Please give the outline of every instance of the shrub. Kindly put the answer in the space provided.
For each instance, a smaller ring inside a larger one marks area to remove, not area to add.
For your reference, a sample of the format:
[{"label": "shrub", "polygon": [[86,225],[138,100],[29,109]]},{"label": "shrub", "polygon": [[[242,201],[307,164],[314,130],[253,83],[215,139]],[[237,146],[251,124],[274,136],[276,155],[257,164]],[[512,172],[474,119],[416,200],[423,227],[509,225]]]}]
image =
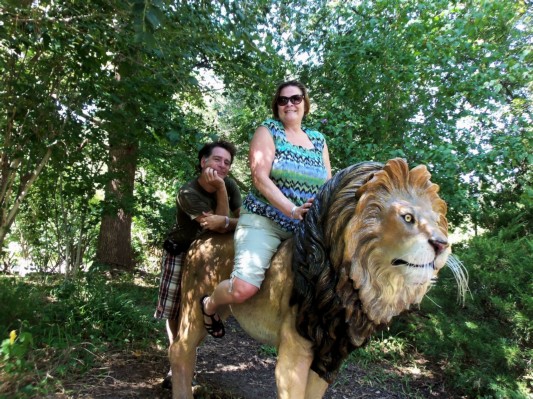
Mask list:
[{"label": "shrub", "polygon": [[37,280],[26,278],[0,278],[0,303],[2,307],[0,314],[0,340],[2,340],[0,367],[7,371],[1,377],[0,398],[4,394],[14,398],[43,397],[55,390],[61,379],[68,375],[70,380],[92,367],[103,351],[142,349],[155,345],[159,347],[167,346],[163,325],[152,317],[156,296],[156,288],[136,285],[132,279],[109,281],[100,274],[86,274],[76,281],[64,280],[59,276],[48,277],[36,276]]}]

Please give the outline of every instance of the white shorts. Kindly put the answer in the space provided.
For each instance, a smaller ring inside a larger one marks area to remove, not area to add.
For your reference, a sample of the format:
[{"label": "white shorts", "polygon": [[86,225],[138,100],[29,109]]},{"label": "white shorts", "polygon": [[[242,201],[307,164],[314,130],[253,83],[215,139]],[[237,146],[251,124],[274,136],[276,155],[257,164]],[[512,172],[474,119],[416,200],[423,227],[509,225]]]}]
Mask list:
[{"label": "white shorts", "polygon": [[276,223],[265,217],[249,213],[243,213],[239,218],[234,237],[235,247],[235,263],[231,278],[236,277],[257,287],[260,288],[266,271],[270,266],[271,259],[277,250],[281,242],[288,238],[292,237],[293,233],[285,231]]}]

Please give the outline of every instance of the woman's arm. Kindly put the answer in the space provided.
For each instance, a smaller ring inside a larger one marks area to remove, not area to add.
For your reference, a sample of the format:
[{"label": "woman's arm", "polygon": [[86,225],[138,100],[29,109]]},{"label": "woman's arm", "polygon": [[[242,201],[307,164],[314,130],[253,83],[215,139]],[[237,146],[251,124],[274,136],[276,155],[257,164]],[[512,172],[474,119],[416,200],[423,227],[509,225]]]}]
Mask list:
[{"label": "woman's arm", "polygon": [[249,162],[253,184],[262,195],[274,206],[287,216],[291,217],[291,211],[295,205],[288,198],[284,196],[280,189],[274,184],[270,178],[271,167],[275,156],[275,147],[273,139],[270,133],[266,127],[260,126],[255,132],[250,145]]},{"label": "woman's arm", "polygon": [[327,143],[324,143],[323,154],[323,160],[325,167],[327,171],[327,180],[331,179],[332,175],[328,148]]}]

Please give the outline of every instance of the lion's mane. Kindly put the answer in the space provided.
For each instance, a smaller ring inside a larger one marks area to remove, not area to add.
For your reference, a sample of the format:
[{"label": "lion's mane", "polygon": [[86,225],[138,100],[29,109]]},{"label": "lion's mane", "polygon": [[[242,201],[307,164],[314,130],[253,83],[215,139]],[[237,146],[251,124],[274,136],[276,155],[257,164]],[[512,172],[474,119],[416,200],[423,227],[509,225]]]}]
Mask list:
[{"label": "lion's mane", "polygon": [[[313,343],[314,357],[312,368],[322,378],[329,382],[334,379],[343,361],[355,349],[365,344],[372,333],[389,322],[391,318],[409,307],[413,297],[423,297],[427,287],[420,292],[386,292],[391,287],[381,286],[374,281],[370,284],[372,268],[380,267],[374,259],[375,244],[382,229],[380,215],[384,210],[388,198],[399,190],[413,197],[426,196],[434,210],[440,214],[439,229],[447,232],[446,203],[437,196],[438,186],[429,181],[430,175],[423,165],[409,171],[406,161],[394,158],[385,165],[375,162],[365,162],[354,165],[339,172],[325,184],[315,198],[314,203],[295,233],[293,261],[294,283],[290,304],[298,307],[296,325],[298,332]],[[391,306],[380,301],[380,296],[399,295],[393,302],[399,304]],[[346,248],[348,241],[350,248]]]}]

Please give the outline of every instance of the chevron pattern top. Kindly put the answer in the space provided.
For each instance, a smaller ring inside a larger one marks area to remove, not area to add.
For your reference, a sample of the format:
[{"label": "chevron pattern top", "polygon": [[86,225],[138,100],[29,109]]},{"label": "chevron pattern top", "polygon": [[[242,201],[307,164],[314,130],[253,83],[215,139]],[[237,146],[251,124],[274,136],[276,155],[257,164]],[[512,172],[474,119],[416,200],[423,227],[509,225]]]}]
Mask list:
[{"label": "chevron pattern top", "polygon": [[[267,128],[273,137],[275,148],[275,154],[270,174],[270,178],[286,197],[296,205],[300,206],[315,195],[327,179],[327,172],[323,160],[323,150],[325,143],[325,138],[320,132],[311,130],[306,127],[302,127],[315,148],[307,149],[290,143],[287,139],[283,125],[280,120],[269,119],[260,124]],[[295,230],[298,221],[286,216],[272,205],[268,201],[254,186],[243,202],[244,208],[249,212],[267,217],[279,224],[282,229],[291,232]]]}]

